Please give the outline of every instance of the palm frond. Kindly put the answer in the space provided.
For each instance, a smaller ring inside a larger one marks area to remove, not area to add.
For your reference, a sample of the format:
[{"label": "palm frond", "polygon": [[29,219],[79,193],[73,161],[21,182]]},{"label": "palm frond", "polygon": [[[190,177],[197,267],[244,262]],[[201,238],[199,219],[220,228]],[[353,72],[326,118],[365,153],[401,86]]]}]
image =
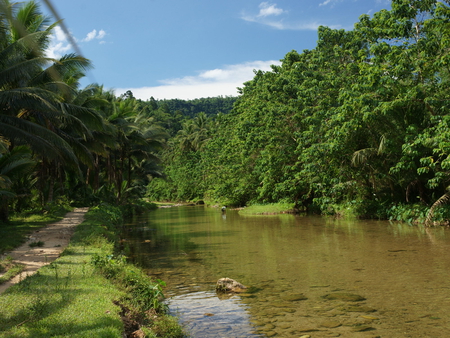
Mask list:
[{"label": "palm frond", "polygon": [[69,144],[60,137],[51,131],[35,123],[22,119],[11,116],[0,115],[0,135],[5,136],[13,142],[19,144],[28,144],[33,151],[43,156],[55,159],[57,158],[70,165],[78,167],[78,161]]},{"label": "palm frond", "polygon": [[61,103],[60,105],[61,109],[65,111],[69,115],[73,118],[75,118],[79,121],[85,125],[85,127],[90,129],[90,131],[100,131],[104,130],[104,121],[101,115],[95,111],[95,110],[79,106],[78,105]]},{"label": "palm frond", "polygon": [[353,166],[358,166],[366,164],[368,162],[369,158],[376,154],[376,150],[373,148],[365,148],[355,151],[353,154],[351,162]]},{"label": "palm frond", "polygon": [[427,226],[431,226],[433,222],[435,210],[440,207],[450,202],[450,192],[446,192],[445,194],[441,196],[438,200],[436,200],[430,208],[427,214],[426,220],[425,221],[425,225]]},{"label": "palm frond", "polygon": [[[0,65],[0,90],[6,90],[20,87],[24,87],[28,86],[28,81],[31,80],[31,74],[33,74],[46,64],[49,59],[45,58],[34,58],[30,60],[20,59],[22,60],[15,59],[7,64],[3,62]],[[0,54],[0,59],[2,56]]]}]

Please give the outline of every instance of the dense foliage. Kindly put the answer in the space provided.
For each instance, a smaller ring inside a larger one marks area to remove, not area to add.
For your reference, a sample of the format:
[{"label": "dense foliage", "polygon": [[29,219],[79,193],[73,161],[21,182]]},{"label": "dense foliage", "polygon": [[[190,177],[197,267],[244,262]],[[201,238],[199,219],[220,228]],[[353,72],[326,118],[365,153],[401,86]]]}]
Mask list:
[{"label": "dense foliage", "polygon": [[231,114],[219,115],[215,118],[199,115],[185,122],[164,154],[167,179],[151,181],[149,195],[156,199],[202,200],[237,205],[283,201],[296,203],[297,207],[324,213],[350,212],[358,216],[373,217],[402,217],[403,205],[410,205],[410,210],[428,210],[428,216],[448,217],[442,207],[450,197],[448,192],[450,161],[449,69],[450,61],[450,1],[420,0],[392,0],[392,10],[383,10],[371,16],[362,15],[352,31],[319,27],[317,47],[303,52],[290,51],[280,65],[267,72],[257,71],[254,78],[245,84]]},{"label": "dense foliage", "polygon": [[322,213],[349,213],[357,216],[400,219],[427,218],[428,223],[450,219],[446,206],[449,199],[449,141],[450,127],[448,90],[450,67],[450,1],[422,0],[393,0],[391,10],[383,10],[371,16],[363,14],[352,30],[336,30],[325,27],[318,28],[317,48],[301,52],[291,51],[270,72],[256,71],[254,78],[243,85],[238,98],[222,97],[191,100],[137,100],[130,91],[118,97],[96,84],[80,89],[79,80],[91,66],[90,61],[76,54],[65,55],[57,60],[45,56],[53,24],[42,15],[36,2],[16,3],[0,0],[0,218],[6,222],[9,211],[21,211],[38,206],[47,208],[61,199],[87,205],[105,201],[116,204],[123,204],[145,195],[156,200],[202,201],[230,205],[282,202],[294,203],[297,208]]},{"label": "dense foliage", "polygon": [[215,115],[219,113],[225,114],[229,113],[233,109],[233,105],[237,98],[235,97],[224,97],[220,96],[216,97],[201,98],[190,100],[171,99],[159,100],[157,101],[159,105],[166,105],[169,109],[169,110],[174,112],[179,111],[185,116],[193,118],[200,113],[204,113],[209,116],[211,115]]},{"label": "dense foliage", "polygon": [[157,177],[161,175],[157,153],[168,136],[164,130],[145,115],[137,100],[132,97],[118,97],[95,84],[80,90],[79,80],[91,66],[90,61],[76,54],[67,54],[58,59],[47,58],[46,53],[52,30],[56,25],[41,13],[37,2],[13,3],[7,0],[0,0],[0,220],[7,221],[10,210],[18,212],[37,207],[46,207],[62,199],[88,205],[102,200],[118,204],[123,204],[134,198],[141,197],[145,194],[145,186],[150,177]]}]

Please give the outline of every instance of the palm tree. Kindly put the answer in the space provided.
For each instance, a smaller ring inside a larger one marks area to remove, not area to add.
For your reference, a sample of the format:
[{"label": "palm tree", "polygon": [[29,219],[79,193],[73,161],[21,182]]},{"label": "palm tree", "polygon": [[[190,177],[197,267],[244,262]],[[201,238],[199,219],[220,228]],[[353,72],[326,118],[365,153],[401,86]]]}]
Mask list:
[{"label": "palm tree", "polygon": [[83,142],[94,137],[91,131],[103,128],[103,118],[90,107],[80,107],[79,79],[84,76],[84,71],[92,66],[90,61],[76,54],[68,54],[59,59],[52,59],[45,57],[51,31],[57,24],[48,25],[49,20],[39,12],[39,7],[34,0],[23,4],[12,4],[7,0],[0,0],[0,83],[0,135],[10,141],[10,148],[26,144],[42,158],[40,172],[41,181],[50,182],[47,200],[53,200],[53,186],[55,177],[62,177],[64,170],[69,169],[81,176],[80,163],[92,167],[94,161],[90,151]]},{"label": "palm tree", "polygon": [[[55,134],[48,125],[42,125],[44,119],[54,123],[60,112],[58,108],[58,93],[36,84],[38,75],[43,72],[43,68],[51,61],[57,61],[46,58],[44,54],[53,25],[43,30],[39,30],[46,21],[35,10],[31,10],[29,5],[24,5],[24,9],[30,9],[27,16],[22,8],[15,12],[16,5],[6,0],[0,0],[0,34],[2,38],[0,46],[0,135],[10,140],[13,146],[20,144],[28,144],[34,151],[54,158],[59,157],[76,164],[76,158],[66,142]],[[35,15],[35,19],[30,18],[31,13]]]},{"label": "palm tree", "polygon": [[179,144],[181,150],[187,152],[200,150],[208,139],[209,137],[209,120],[205,113],[201,112],[192,120],[188,120],[184,122],[182,128],[178,133],[176,138]]},{"label": "palm tree", "polygon": [[109,115],[105,116],[106,120],[115,127],[115,132],[116,142],[115,147],[110,147],[106,165],[108,172],[109,182],[115,193],[116,199],[120,204],[126,199],[122,192],[130,191],[134,177],[134,168],[137,168],[141,178],[145,178],[147,175],[158,176],[162,175],[160,168],[156,164],[160,161],[156,153],[161,147],[163,142],[169,136],[161,128],[153,124],[152,121],[147,119],[134,98],[110,98],[112,104],[110,107]]},{"label": "palm tree", "polygon": [[[0,222],[8,222],[8,213],[9,200],[17,195],[12,189],[15,183],[25,176],[30,174],[36,165],[36,161],[32,157],[31,153],[28,147],[24,146],[14,147],[11,151],[7,151],[4,146],[0,155]],[[4,145],[5,141],[3,140],[2,144]]]}]

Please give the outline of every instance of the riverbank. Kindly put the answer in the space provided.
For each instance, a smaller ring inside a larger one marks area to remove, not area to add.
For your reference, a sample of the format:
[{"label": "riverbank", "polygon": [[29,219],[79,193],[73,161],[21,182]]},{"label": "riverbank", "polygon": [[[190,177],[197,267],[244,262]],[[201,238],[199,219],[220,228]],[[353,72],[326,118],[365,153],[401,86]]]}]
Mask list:
[{"label": "riverbank", "polygon": [[261,204],[262,205],[257,204],[248,206],[239,210],[239,214],[244,215],[273,215],[289,213],[296,213],[294,203],[283,203],[279,203]]},{"label": "riverbank", "polygon": [[160,283],[155,283],[139,269],[126,263],[124,258],[115,255],[114,243],[118,243],[118,236],[122,220],[120,210],[108,205],[91,209],[85,216],[85,221],[77,226],[70,243],[58,259],[40,269],[33,275],[23,279],[0,295],[0,337],[124,337],[124,331],[127,337],[165,337],[183,337],[182,331],[175,318],[165,315],[163,306],[160,302],[162,293]]}]

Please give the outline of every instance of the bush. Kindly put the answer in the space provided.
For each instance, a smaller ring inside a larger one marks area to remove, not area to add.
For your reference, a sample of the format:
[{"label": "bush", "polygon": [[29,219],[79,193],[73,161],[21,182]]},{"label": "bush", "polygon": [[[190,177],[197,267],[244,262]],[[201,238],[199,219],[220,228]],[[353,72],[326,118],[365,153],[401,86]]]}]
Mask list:
[{"label": "bush", "polygon": [[394,205],[388,209],[387,214],[389,220],[401,221],[406,222],[411,224],[416,223],[424,223],[426,218],[427,213],[429,209],[428,207],[422,204],[400,204]]}]

